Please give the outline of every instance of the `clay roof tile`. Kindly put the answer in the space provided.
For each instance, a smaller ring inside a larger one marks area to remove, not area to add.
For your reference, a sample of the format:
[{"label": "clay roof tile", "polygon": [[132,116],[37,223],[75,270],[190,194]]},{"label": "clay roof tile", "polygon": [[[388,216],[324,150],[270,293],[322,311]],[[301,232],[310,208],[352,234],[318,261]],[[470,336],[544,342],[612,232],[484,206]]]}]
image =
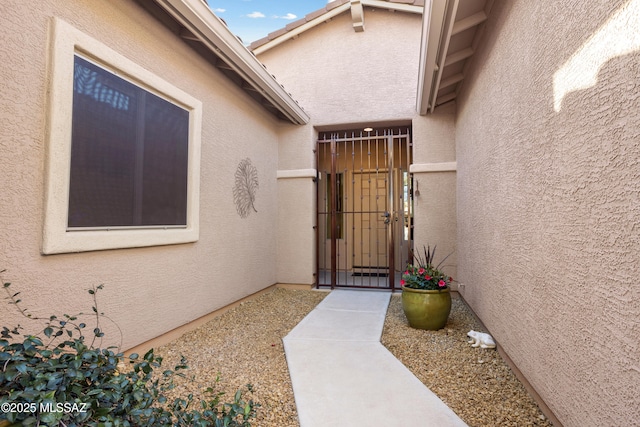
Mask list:
[{"label": "clay roof tile", "polygon": [[327,10],[325,11],[329,11],[344,4],[349,2],[349,0],[334,0],[326,5],[325,9]]},{"label": "clay roof tile", "polygon": [[286,25],[285,28],[288,31],[290,31],[306,23],[307,22],[305,18],[303,18],[292,22]]}]

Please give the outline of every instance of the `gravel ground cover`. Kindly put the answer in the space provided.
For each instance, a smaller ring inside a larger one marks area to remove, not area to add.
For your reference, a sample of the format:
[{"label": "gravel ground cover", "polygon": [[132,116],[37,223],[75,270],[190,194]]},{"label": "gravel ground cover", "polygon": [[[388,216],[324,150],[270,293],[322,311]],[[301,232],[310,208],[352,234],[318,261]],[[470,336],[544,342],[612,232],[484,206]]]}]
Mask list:
[{"label": "gravel ground cover", "polygon": [[156,354],[164,356],[163,367],[171,368],[180,361],[180,355],[185,355],[189,369],[186,373],[195,377],[195,381],[180,381],[172,394],[176,397],[191,394],[198,397],[201,390],[213,385],[218,374],[221,378],[218,389],[226,392],[221,401],[231,401],[236,390],[249,383],[253,385],[254,393],[246,396],[261,404],[256,421],[252,425],[270,427],[290,427],[299,426],[292,388],[286,361],[282,340],[328,293],[322,292],[278,288],[242,303],[193,331],[187,333],[174,342],[155,349]]},{"label": "gravel ground cover", "polygon": [[438,331],[424,331],[409,327],[403,312],[400,294],[393,294],[388,310],[381,342],[431,390],[470,426],[548,426],[552,425],[544,416],[533,399],[495,349],[472,348],[468,341],[467,333],[471,330],[486,332],[471,311],[458,294],[452,293],[452,309],[446,327]]},{"label": "gravel ground cover", "polygon": [[[253,384],[254,392],[250,397],[261,404],[254,425],[265,427],[299,427],[292,389],[281,339],[294,327],[326,296],[326,292],[295,290],[278,288],[245,302],[171,343],[156,349],[156,353],[164,357],[163,367],[170,368],[179,362],[181,354],[186,357],[189,368],[188,374],[196,379],[181,380],[173,394],[177,396],[185,396],[190,393],[199,396],[200,391],[212,385],[218,375],[222,378],[217,389],[224,390],[229,401],[235,392],[248,383]],[[466,334],[470,329],[481,330],[480,325],[461,299],[454,294],[452,312],[446,327],[439,331],[421,331],[410,328],[402,312],[400,294],[392,295],[382,338],[382,343],[423,382],[471,426],[550,426],[532,399],[495,350],[472,348],[467,342]]]}]

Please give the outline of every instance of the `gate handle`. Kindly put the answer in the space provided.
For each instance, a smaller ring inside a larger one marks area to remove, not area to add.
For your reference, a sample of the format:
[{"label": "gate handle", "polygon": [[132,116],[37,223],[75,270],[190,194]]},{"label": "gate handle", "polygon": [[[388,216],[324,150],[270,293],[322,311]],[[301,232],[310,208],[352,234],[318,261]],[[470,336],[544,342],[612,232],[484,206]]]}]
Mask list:
[{"label": "gate handle", "polygon": [[390,222],[390,214],[388,211],[383,214],[383,215],[380,216],[385,218],[384,222],[385,224],[389,224]]}]

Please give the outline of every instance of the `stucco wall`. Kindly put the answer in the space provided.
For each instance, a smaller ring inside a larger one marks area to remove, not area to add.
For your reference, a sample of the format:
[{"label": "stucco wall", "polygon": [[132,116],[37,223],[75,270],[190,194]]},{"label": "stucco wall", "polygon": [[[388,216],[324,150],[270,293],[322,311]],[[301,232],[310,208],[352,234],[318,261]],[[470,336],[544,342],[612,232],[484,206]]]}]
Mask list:
[{"label": "stucco wall", "polygon": [[351,123],[368,123],[393,119],[411,119],[415,114],[415,101],[420,43],[421,15],[365,8],[365,32],[354,32],[350,12],[344,13],[303,33],[297,37],[263,53],[258,57],[276,77],[310,114],[314,125],[329,125]]},{"label": "stucco wall", "polygon": [[[124,333],[123,350],[276,283],[277,215],[278,122],[257,104],[135,3],[127,1],[53,1],[39,1],[37,6],[20,1],[4,1],[0,7],[2,42],[0,49],[0,112],[3,124],[0,128],[0,207],[0,268],[6,268],[3,279],[10,282],[34,314],[46,315],[90,311],[91,302],[85,290],[101,283],[107,285],[99,297],[100,308],[120,326]],[[190,244],[45,256],[40,255],[43,215],[48,55],[50,46],[49,26],[53,15],[60,18],[203,102],[203,112],[200,199],[200,240]],[[248,157],[257,169],[260,185],[255,203],[257,211],[245,219],[239,218],[233,202],[234,173],[239,161]],[[27,327],[28,323],[3,306],[0,310],[0,324],[10,326],[20,323]]]},{"label": "stucco wall", "polygon": [[315,253],[315,231],[314,226],[316,222],[315,207],[316,207],[315,184],[310,176],[299,178],[278,178],[278,222],[279,226],[277,278],[279,283],[304,284],[315,284],[315,264],[316,260]]},{"label": "stucco wall", "polygon": [[[422,253],[424,246],[437,246],[436,259],[437,263],[448,257],[441,267],[448,274],[457,280],[457,260],[456,239],[457,235],[456,220],[456,172],[455,127],[455,103],[450,103],[440,108],[432,114],[416,117],[413,121],[413,164],[412,168],[414,184],[414,250]],[[457,290],[457,282],[453,282],[452,288]]]},{"label": "stucco wall", "polygon": [[459,278],[464,282],[463,294],[503,348],[565,426],[634,425],[640,417],[640,297],[638,256],[640,249],[640,50],[639,35],[640,1],[576,1],[496,2],[488,23],[486,37],[465,82],[459,104],[456,126]]},{"label": "stucco wall", "polygon": [[[419,117],[416,112],[416,89],[420,49],[421,15],[369,8],[365,8],[365,32],[355,32],[352,26],[351,14],[347,12],[257,56],[312,117],[309,127],[280,133],[280,170],[294,170],[302,168],[315,168],[315,157],[311,155],[315,145],[315,134],[307,135],[308,129],[339,130],[373,124],[412,123],[414,147],[414,163],[438,163],[455,161],[454,123],[455,111],[452,105],[430,117]],[[416,223],[416,248],[426,244],[439,244],[439,255],[445,255],[455,249],[455,172],[421,173],[419,179],[423,185],[422,197],[416,201],[414,219]],[[312,215],[315,223],[315,205],[302,193],[281,192],[280,198],[286,197],[288,201],[282,200],[281,214],[291,219],[280,220],[292,225],[295,229],[281,228],[279,280],[285,281],[307,277],[301,267],[308,264],[309,251],[302,248],[314,247],[314,234],[310,234],[305,219]],[[448,261],[448,272],[455,276],[455,253]],[[289,179],[278,184],[300,189],[307,187],[303,184],[294,185]],[[292,276],[294,269],[299,269],[301,274]]]},{"label": "stucco wall", "polygon": [[315,284],[315,231],[314,226],[316,222],[315,173],[315,161],[314,144],[316,133],[311,124],[295,127],[284,125],[279,129],[278,162],[278,226],[277,243],[277,279],[278,283],[303,284]]}]

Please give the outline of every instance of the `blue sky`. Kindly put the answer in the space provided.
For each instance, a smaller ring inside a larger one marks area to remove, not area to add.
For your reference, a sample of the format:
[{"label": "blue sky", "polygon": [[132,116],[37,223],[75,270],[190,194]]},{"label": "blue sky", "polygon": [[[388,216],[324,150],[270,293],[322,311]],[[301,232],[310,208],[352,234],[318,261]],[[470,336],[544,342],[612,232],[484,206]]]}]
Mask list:
[{"label": "blue sky", "polygon": [[244,43],[248,44],[265,36],[271,32],[284,27],[289,23],[303,17],[307,14],[324,7],[328,0],[206,0],[210,7],[217,16],[225,20],[231,31],[240,37]]}]

